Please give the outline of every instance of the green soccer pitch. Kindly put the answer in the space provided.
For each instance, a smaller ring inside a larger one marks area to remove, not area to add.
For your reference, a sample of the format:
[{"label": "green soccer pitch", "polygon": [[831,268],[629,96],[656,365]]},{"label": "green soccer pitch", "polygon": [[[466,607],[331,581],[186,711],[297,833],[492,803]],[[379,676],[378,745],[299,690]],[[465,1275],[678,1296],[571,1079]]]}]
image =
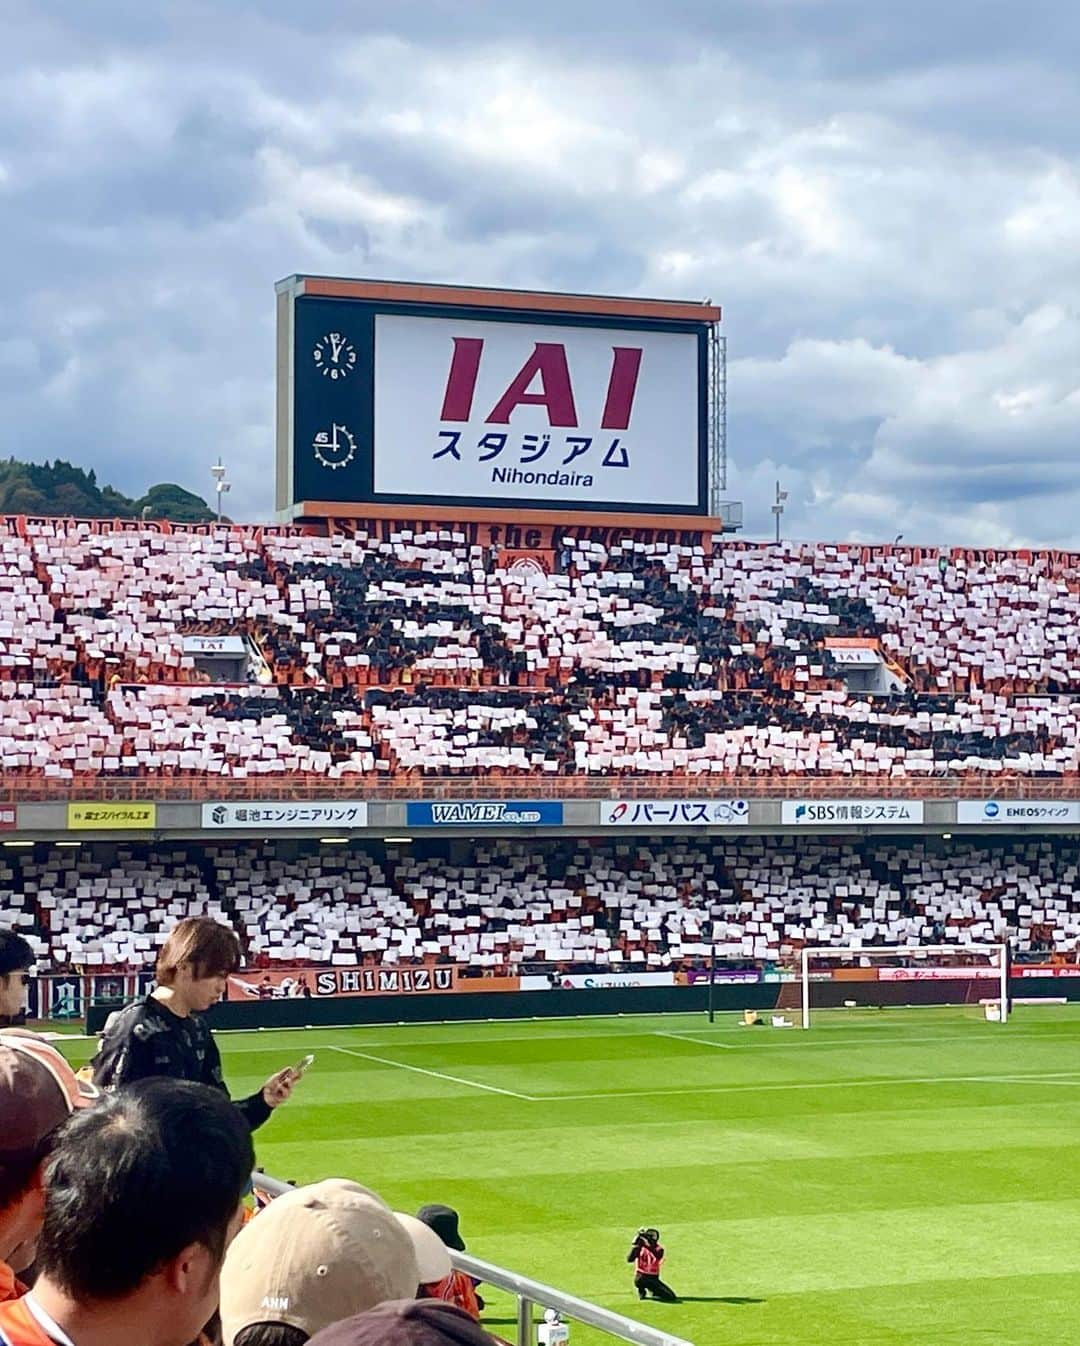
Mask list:
[{"label": "green soccer pitch", "polygon": [[[811,1031],[738,1027],[737,1018],[682,1015],[222,1034],[219,1040],[233,1094],[251,1093],[274,1070],[311,1051],[317,1059],[290,1102],[257,1135],[259,1163],[277,1177],[298,1181],[345,1175],[375,1188],[400,1210],[437,1200],[458,1207],[471,1253],[686,1337],[696,1345],[937,1346],[1041,1346],[1073,1336],[1080,1309],[1080,1006],[1019,1009],[1006,1027],[985,1022],[975,1010],[823,1011]],[[662,1275],[686,1301],[677,1305],[637,1301],[625,1255],[639,1225],[658,1225],[668,1254]],[[512,1336],[510,1297],[491,1295],[493,1328]],[[77,1063],[90,1055],[91,1043],[71,1042],[67,1053]],[[574,1326],[574,1346],[609,1339]]]}]

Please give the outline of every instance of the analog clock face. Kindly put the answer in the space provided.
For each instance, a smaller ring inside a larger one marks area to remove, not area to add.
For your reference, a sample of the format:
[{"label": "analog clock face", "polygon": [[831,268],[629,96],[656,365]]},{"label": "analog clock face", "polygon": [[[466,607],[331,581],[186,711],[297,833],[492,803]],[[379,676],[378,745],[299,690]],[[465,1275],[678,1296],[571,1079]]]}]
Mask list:
[{"label": "analog clock face", "polygon": [[351,463],[356,453],[356,437],[345,425],[333,423],[330,431],[321,431],[316,435],[312,445],[315,459],[321,466],[330,470],[337,470]]},{"label": "analog clock face", "polygon": [[345,378],[355,368],[357,361],[357,354],[353,344],[340,333],[332,332],[318,339],[313,349],[313,357],[316,368],[320,370],[323,376],[335,381]]}]

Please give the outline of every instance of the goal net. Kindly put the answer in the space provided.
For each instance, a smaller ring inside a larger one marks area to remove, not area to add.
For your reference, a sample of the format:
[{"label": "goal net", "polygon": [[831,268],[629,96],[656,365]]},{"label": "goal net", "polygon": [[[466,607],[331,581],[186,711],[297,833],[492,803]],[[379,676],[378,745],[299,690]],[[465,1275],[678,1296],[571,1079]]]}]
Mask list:
[{"label": "goal net", "polygon": [[1008,1015],[1008,950],[1005,944],[973,944],[882,946],[863,948],[832,946],[803,948],[800,959],[801,1027],[810,1028],[814,1012],[827,1008],[938,1005],[971,1005],[979,1007],[988,1019],[1004,1023]]}]

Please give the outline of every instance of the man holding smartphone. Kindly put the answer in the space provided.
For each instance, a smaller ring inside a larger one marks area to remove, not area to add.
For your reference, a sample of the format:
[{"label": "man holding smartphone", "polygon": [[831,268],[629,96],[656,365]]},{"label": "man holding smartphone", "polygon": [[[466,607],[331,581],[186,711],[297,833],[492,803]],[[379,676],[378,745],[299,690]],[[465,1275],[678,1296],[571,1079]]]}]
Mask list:
[{"label": "man holding smartphone", "polygon": [[[203,916],[182,921],[170,932],[157,958],[155,991],[120,1011],[107,1022],[98,1051],[91,1064],[94,1082],[99,1088],[110,1089],[153,1076],[165,1076],[207,1084],[227,1093],[218,1048],[202,1015],[223,997],[229,976],[239,968],[242,954],[236,934],[229,928]],[[263,1125],[274,1109],[287,1101],[302,1069],[288,1067],[271,1076],[257,1093],[235,1103],[251,1130]]]}]

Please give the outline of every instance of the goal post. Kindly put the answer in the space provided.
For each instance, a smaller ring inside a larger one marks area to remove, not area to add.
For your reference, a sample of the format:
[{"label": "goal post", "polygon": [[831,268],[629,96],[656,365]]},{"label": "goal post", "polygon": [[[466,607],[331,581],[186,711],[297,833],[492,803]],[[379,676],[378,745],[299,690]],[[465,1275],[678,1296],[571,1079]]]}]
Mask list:
[{"label": "goal post", "polygon": [[[860,980],[874,980],[874,969],[881,980],[921,985],[923,993],[908,1003],[934,1004],[970,1003],[970,994],[981,982],[989,994],[984,998],[998,1003],[997,1020],[1004,1025],[1008,1017],[1009,946],[1005,943],[878,946],[858,947],[835,945],[802,948],[800,956],[801,1007],[801,1028],[811,1027],[812,1003],[811,988],[815,981],[815,964],[860,963],[858,978],[852,973],[852,992]],[[951,1000],[944,997],[947,987],[963,983],[965,994]],[[927,983],[936,983],[943,995],[937,1000]]]}]

